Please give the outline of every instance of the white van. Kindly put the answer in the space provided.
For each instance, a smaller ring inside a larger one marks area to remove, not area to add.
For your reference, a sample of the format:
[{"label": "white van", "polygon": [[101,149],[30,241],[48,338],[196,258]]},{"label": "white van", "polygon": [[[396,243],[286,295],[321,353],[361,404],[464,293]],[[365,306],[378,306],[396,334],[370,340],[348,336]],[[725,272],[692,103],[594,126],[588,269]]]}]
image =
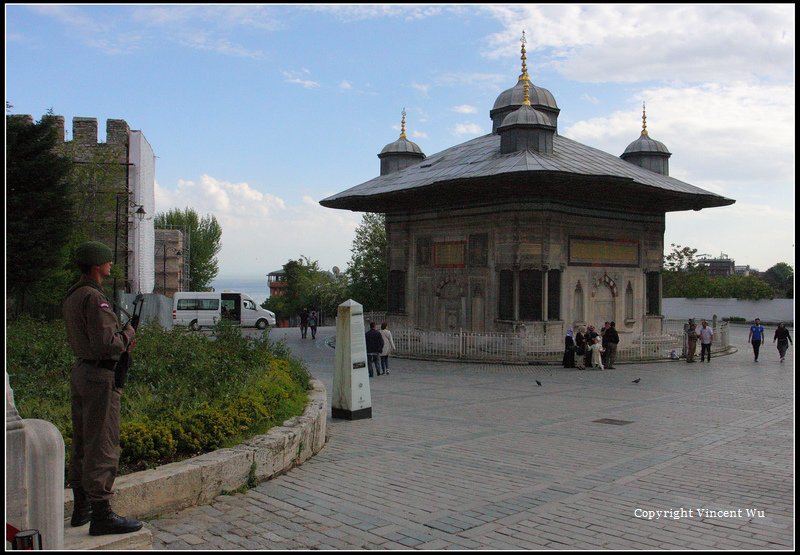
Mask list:
[{"label": "white van", "polygon": [[229,319],[234,325],[264,329],[268,326],[274,326],[276,322],[274,313],[258,306],[251,297],[244,293],[224,291],[226,292],[176,292],[173,298],[173,325],[186,326],[193,330],[212,326],[222,319]]}]

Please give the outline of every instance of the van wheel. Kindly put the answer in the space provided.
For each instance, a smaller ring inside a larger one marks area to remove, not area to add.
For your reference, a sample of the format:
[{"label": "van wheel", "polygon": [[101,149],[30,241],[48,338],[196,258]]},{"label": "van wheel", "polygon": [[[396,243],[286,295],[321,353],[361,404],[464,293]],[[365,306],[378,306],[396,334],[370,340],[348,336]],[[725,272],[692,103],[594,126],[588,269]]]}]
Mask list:
[{"label": "van wheel", "polygon": [[200,327],[198,324],[197,320],[194,320],[190,323],[189,328],[193,331],[197,331],[201,328]]},{"label": "van wheel", "polygon": [[257,321],[256,327],[261,330],[266,329],[268,324],[267,325],[267,321],[263,319],[261,319]]}]

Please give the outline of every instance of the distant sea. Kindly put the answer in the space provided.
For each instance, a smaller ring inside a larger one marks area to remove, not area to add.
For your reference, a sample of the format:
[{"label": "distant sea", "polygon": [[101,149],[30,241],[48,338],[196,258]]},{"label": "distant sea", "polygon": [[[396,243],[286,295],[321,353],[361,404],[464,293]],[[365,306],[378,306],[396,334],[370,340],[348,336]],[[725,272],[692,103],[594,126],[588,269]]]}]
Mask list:
[{"label": "distant sea", "polygon": [[251,297],[260,306],[269,296],[268,284],[266,275],[262,278],[218,278],[213,281],[211,285],[216,292],[223,292],[227,290],[237,292],[245,293]]}]

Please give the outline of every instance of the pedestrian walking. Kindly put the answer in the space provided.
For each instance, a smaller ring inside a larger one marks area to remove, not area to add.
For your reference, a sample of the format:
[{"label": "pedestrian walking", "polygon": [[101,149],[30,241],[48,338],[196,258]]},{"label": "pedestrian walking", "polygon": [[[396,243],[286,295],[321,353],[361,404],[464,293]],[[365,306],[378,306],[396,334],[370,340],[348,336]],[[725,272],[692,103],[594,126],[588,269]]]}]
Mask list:
[{"label": "pedestrian walking", "polygon": [[711,348],[714,332],[708,325],[707,321],[703,320],[701,323],[701,328],[698,333],[701,343],[701,361],[702,363],[707,356],[707,361],[710,363]]},{"label": "pedestrian walking", "polygon": [[304,339],[307,337],[308,326],[309,322],[309,314],[307,309],[303,308],[300,314],[300,322],[301,338]]},{"label": "pedestrian walking", "polygon": [[775,332],[773,342],[774,344],[777,339],[777,347],[780,357],[780,362],[784,362],[786,352],[790,343],[794,345],[790,334],[784,323],[780,322]]},{"label": "pedestrian walking", "polygon": [[73,492],[73,511],[70,526],[77,527],[90,522],[89,534],[93,536],[130,533],[140,530],[143,525],[142,521],[117,515],[111,510],[110,501],[114,494],[113,487],[119,464],[120,411],[122,388],[115,383],[115,368],[123,353],[132,351],[135,346],[135,330],[129,324],[122,328],[102,287],[102,282],[111,275],[113,255],[110,248],[100,242],[86,242],[77,247],[75,258],[82,275],[80,279],[67,293],[63,303],[63,312],[69,346],[77,360],[71,371],[72,440],[68,473],[68,482]]},{"label": "pedestrian walking", "polygon": [[368,370],[369,377],[377,376],[381,374],[380,360],[380,356],[383,349],[383,337],[380,331],[376,329],[376,322],[370,322],[370,329],[366,332],[365,337],[367,354]]},{"label": "pedestrian walking", "polygon": [[395,345],[393,341],[393,337],[391,332],[388,328],[388,324],[384,321],[381,325],[381,330],[380,332],[383,338],[383,347],[381,353],[381,368],[384,374],[389,374],[389,366],[388,361],[390,353],[395,350]]},{"label": "pedestrian walking", "polygon": [[311,329],[312,339],[315,339],[317,331],[318,321],[318,315],[316,311],[312,310],[308,318],[308,325]]},{"label": "pedestrian walking", "polygon": [[754,320],[754,325],[751,326],[748,338],[748,342],[751,343],[754,355],[754,361],[758,363],[759,351],[764,338],[764,327],[761,325],[759,317]]}]

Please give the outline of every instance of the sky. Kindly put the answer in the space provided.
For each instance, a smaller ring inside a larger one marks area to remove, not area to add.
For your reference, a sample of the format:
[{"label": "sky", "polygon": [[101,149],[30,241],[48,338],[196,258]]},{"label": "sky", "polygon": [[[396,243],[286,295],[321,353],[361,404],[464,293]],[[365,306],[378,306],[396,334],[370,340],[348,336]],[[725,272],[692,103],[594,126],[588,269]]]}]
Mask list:
[{"label": "sky", "polygon": [[347,267],[361,213],[323,208],[318,201],[380,175],[378,152],[399,137],[402,109],[406,111],[407,134],[428,156],[492,131],[489,111],[500,93],[516,84],[520,69],[520,37],[525,30],[528,70],[533,83],[552,92],[559,106],[558,133],[617,156],[641,134],[642,103],[646,101],[648,133],[671,150],[670,176],[737,201],[726,207],[667,214],[664,244],[695,247],[699,254],[724,255],[762,271],[781,261],[794,266],[795,186],[795,5],[498,4],[176,5],[5,5],[6,113],[29,114],[38,120],[49,110],[65,117],[69,141],[72,117],[97,117],[100,141],[105,141],[105,120],[122,119],[144,135],[156,154],[156,211],[192,207],[201,215],[214,215],[222,227],[222,247],[218,257],[220,278],[259,278],[304,255],[326,269]]}]

